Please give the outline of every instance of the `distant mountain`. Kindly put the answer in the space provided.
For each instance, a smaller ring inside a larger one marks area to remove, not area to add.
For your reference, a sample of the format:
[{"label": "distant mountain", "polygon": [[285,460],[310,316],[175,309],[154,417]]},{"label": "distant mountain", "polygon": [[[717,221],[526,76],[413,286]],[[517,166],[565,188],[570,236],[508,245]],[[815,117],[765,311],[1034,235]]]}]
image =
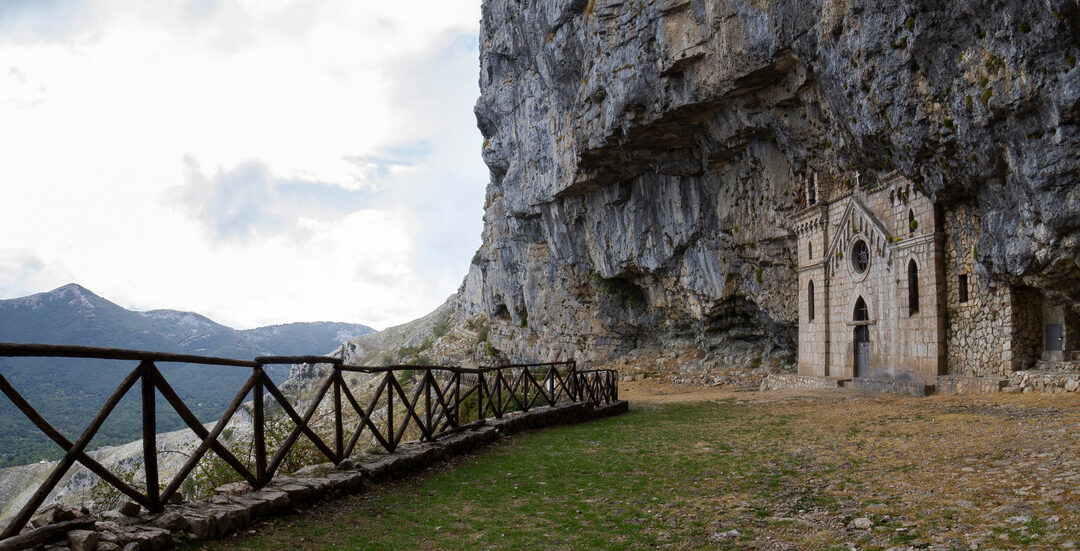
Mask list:
[{"label": "distant mountain", "polygon": [[331,352],[346,340],[375,331],[369,327],[358,324],[323,322],[306,322],[275,325],[246,330],[234,330],[197,313],[171,310],[133,311],[125,309],[76,284],[69,284],[51,291],[20,298],[0,301],[0,341],[111,347],[185,353],[245,359],[260,355],[315,355]]},{"label": "distant mountain", "polygon": [[249,341],[262,348],[264,355],[298,355],[305,350],[312,351],[303,354],[321,354],[331,352],[344,342],[361,335],[375,333],[373,329],[363,325],[335,322],[300,322],[262,327],[239,332]]},{"label": "distant mountain", "polygon": [[[234,330],[197,313],[169,310],[138,312],[125,309],[74,283],[45,293],[0,302],[0,342],[57,344],[122,348],[246,359],[261,355],[317,355],[329,353],[346,340],[373,332],[372,328],[357,324],[323,322],[282,324],[247,330]],[[41,358],[0,358],[0,372],[45,418],[74,440],[126,374],[136,366],[135,362]],[[250,374],[250,369],[161,363],[159,370],[204,423],[216,418]],[[0,467],[60,456],[59,449],[31,426],[6,398],[0,396]],[[112,415],[95,440],[94,445],[120,444],[140,437],[141,413],[133,390]],[[159,397],[159,431],[171,430],[182,426],[166,401]],[[268,373],[278,383],[286,377],[290,366],[269,366]]]}]

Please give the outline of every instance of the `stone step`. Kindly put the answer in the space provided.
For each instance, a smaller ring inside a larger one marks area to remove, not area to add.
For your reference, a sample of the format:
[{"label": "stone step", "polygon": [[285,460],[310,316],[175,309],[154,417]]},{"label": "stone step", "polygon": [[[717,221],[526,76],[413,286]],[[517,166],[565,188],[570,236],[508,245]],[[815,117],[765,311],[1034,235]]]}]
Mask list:
[{"label": "stone step", "polygon": [[952,375],[938,376],[935,392],[941,394],[977,394],[996,393],[1002,390],[1007,384],[1008,380],[1003,377],[983,377]]}]

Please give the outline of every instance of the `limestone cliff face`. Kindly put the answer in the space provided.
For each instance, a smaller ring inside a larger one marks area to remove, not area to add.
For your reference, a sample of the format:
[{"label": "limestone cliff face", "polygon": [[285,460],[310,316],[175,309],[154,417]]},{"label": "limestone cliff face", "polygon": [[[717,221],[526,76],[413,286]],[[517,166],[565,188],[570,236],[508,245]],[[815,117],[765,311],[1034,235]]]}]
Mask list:
[{"label": "limestone cliff face", "polygon": [[963,0],[952,2],[873,0],[485,0],[480,40],[482,95],[475,108],[490,172],[483,244],[467,276],[460,299],[464,317],[486,315],[491,321],[490,343],[509,356],[605,360],[633,349],[677,342],[751,364],[781,358],[794,347],[796,312],[795,242],[787,221],[802,199],[801,183],[816,174],[842,188],[866,183],[893,169],[910,178],[942,205],[965,204],[981,215],[980,269],[1004,279],[1039,287],[1080,307],[1080,185],[1080,67],[1080,6],[1073,0],[1020,1]]}]

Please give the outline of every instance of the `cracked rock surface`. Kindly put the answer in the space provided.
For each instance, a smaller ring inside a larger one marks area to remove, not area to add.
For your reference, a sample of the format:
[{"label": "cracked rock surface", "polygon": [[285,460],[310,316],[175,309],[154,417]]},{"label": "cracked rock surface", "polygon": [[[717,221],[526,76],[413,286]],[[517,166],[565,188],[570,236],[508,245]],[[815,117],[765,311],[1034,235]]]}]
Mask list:
[{"label": "cracked rock surface", "polygon": [[799,207],[799,181],[813,173],[843,185],[870,184],[892,169],[912,180],[945,210],[958,206],[974,209],[981,219],[980,269],[1001,280],[1035,287],[1080,309],[1080,186],[1076,185],[1080,168],[1080,5],[1071,0],[1020,1],[780,0],[485,0],[481,30],[481,95],[475,109],[490,173],[482,245],[465,280],[457,307],[464,318],[487,317],[491,327],[487,342],[504,355],[530,360],[568,358],[599,362],[673,341],[730,356],[745,367],[790,363],[795,343],[796,304],[795,243],[787,218]]}]

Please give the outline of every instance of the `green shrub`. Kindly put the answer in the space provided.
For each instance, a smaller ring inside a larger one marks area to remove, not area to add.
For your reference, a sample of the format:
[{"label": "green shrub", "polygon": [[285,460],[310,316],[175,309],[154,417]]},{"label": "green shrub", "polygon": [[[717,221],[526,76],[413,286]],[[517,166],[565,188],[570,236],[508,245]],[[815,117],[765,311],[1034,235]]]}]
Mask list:
[{"label": "green shrub", "polygon": [[418,366],[433,365],[431,360],[428,356],[420,354],[409,361],[404,365],[413,365]]},{"label": "green shrub", "polygon": [[645,303],[646,295],[644,289],[632,282],[627,278],[619,277],[605,278],[594,272],[589,274],[589,280],[592,287],[598,294],[611,295],[621,298],[623,307],[637,306]]},{"label": "green shrub", "polygon": [[439,338],[445,335],[449,332],[450,328],[450,318],[444,318],[438,322],[433,326],[432,333],[435,338]]},{"label": "green shrub", "polygon": [[[127,496],[102,479],[98,478],[96,483],[90,489],[90,500],[87,506],[92,512],[103,512],[117,509],[123,502],[128,500]],[[131,466],[116,468],[114,474],[124,482],[140,491],[145,491],[144,487],[135,483],[135,477],[141,470],[141,465],[134,462]]]}]

